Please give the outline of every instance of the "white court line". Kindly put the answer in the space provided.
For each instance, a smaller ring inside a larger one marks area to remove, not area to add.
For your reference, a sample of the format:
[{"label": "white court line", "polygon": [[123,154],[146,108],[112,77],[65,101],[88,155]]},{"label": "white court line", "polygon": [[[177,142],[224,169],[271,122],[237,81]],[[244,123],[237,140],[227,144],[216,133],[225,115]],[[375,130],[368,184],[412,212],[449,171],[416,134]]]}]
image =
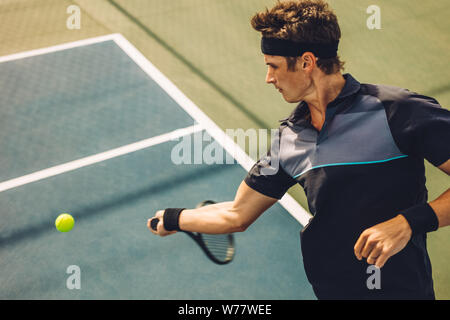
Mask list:
[{"label": "white court line", "polygon": [[84,167],[100,162],[114,158],[137,151],[169,141],[204,130],[201,125],[194,125],[192,126],[175,130],[171,132],[143,140],[107,151],[80,159],[69,162],[39,171],[17,178],[6,181],[0,183],[0,192],[44,179]]},{"label": "white court line", "polygon": [[118,35],[114,34],[110,34],[108,35],[92,38],[71,42],[44,48],[27,51],[0,57],[0,63],[10,61],[17,60],[29,57],[33,57],[36,56],[50,53],[69,49],[84,46],[102,42],[110,40],[114,40],[114,38]]},{"label": "white court line", "polygon": [[[0,57],[0,62],[10,61],[49,53],[92,44],[112,40],[145,72],[166,91],[166,93],[170,96],[198,123],[219,143],[220,143],[229,154],[233,156],[236,160],[246,171],[250,170],[254,162],[235,142],[188,98],[143,55],[125,38],[120,34],[111,34],[104,36],[96,37],[41,49],[33,50],[2,57]],[[304,226],[309,222],[311,215],[294,199],[289,194],[285,194],[279,202],[296,220]],[[17,179],[0,183],[0,193],[3,184]],[[50,168],[42,171],[50,170]]]}]

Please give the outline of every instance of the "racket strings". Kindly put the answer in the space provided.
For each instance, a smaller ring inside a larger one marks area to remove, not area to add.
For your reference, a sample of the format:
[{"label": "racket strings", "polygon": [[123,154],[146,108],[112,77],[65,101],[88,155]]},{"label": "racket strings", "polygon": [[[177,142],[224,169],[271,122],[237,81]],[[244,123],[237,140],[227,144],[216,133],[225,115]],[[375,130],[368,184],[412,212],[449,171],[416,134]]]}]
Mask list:
[{"label": "racket strings", "polygon": [[221,261],[228,261],[232,259],[234,254],[234,248],[231,236],[227,234],[223,235],[216,235],[202,234],[202,238],[205,245],[209,252],[217,259]]}]

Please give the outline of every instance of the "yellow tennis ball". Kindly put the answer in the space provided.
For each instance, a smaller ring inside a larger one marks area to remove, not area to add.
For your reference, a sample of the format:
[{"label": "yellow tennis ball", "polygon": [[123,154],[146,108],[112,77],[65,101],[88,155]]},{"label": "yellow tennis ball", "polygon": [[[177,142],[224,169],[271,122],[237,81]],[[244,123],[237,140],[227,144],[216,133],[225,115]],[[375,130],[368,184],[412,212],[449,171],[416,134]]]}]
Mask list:
[{"label": "yellow tennis ball", "polygon": [[73,227],[75,222],[73,217],[70,214],[64,213],[58,216],[55,222],[55,225],[58,231],[63,232],[69,232]]}]

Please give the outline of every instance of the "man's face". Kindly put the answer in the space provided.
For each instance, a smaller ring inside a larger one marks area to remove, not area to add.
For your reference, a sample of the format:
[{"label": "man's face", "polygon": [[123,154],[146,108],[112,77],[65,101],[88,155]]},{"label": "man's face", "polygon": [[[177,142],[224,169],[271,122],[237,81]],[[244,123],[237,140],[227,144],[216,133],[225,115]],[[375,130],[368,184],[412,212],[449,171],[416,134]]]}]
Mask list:
[{"label": "man's face", "polygon": [[278,91],[282,94],[284,99],[290,103],[301,102],[308,93],[311,85],[311,79],[301,67],[301,59],[297,59],[296,66],[296,71],[292,71],[288,70],[287,62],[285,57],[281,56],[264,55],[264,60],[268,68],[265,83],[273,84]]}]

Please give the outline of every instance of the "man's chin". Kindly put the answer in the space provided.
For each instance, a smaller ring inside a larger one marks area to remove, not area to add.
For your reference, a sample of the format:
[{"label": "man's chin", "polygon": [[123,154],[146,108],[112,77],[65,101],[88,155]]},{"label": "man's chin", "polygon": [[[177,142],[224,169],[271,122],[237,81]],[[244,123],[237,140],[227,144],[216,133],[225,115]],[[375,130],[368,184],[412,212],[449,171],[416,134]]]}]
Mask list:
[{"label": "man's chin", "polygon": [[297,103],[301,101],[302,100],[296,99],[295,99],[283,96],[284,100],[289,103]]}]

